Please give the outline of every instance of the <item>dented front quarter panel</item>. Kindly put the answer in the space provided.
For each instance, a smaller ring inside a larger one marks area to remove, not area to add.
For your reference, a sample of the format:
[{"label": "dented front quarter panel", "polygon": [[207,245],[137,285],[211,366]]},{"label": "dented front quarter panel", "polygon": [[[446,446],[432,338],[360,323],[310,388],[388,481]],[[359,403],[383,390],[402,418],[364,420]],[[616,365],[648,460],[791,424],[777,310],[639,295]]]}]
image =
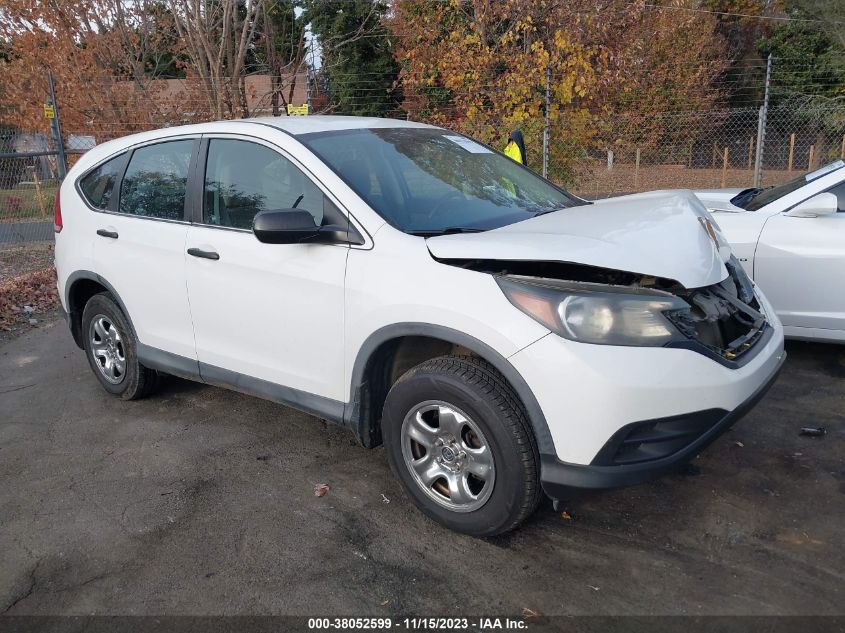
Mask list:
[{"label": "dented front quarter panel", "polygon": [[714,241],[702,225],[700,218],[709,219],[710,215],[691,191],[679,190],[653,192],[603,200],[589,205],[561,210],[490,231],[439,236],[427,239],[428,247],[433,256],[440,259],[483,259],[507,261],[551,261],[570,262],[675,280],[690,289],[718,283],[728,274]]}]

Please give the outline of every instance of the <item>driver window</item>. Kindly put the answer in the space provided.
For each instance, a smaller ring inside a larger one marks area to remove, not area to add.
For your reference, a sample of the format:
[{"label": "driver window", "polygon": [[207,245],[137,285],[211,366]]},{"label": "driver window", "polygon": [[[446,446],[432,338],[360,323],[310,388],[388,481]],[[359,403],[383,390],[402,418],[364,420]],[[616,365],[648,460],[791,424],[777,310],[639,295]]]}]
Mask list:
[{"label": "driver window", "polygon": [[247,141],[228,139],[211,139],[209,143],[204,190],[203,223],[216,226],[251,229],[254,216],[260,211],[296,208],[310,212],[314,216],[316,225],[321,225],[323,220],[324,194],[305,174],[279,153],[265,146]]}]

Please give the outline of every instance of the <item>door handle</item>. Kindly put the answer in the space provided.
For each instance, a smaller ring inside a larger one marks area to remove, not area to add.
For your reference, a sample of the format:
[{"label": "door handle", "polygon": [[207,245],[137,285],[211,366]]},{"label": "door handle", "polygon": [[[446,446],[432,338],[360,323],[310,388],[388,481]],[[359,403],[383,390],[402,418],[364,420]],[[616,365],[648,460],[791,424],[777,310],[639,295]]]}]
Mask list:
[{"label": "door handle", "polygon": [[214,260],[219,260],[220,258],[219,253],[212,251],[207,251],[197,248],[189,248],[187,251],[188,254],[192,256]]},{"label": "door handle", "polygon": [[118,232],[104,229],[99,229],[95,232],[100,236],[105,237],[113,239],[118,239]]}]

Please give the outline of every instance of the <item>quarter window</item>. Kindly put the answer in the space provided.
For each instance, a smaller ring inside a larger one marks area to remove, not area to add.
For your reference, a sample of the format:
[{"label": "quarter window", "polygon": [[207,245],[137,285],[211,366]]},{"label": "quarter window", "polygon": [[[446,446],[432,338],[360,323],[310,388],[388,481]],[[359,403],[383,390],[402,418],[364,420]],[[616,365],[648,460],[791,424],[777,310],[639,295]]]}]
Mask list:
[{"label": "quarter window", "polygon": [[183,220],[185,216],[185,204],[188,172],[194,143],[194,140],[179,140],[150,145],[136,149],[133,153],[122,182],[119,209],[120,213],[170,220]]},{"label": "quarter window", "polygon": [[838,212],[845,213],[845,182],[842,182],[828,191],[833,194],[837,196],[838,203]]},{"label": "quarter window", "polygon": [[260,211],[294,209],[308,211],[314,216],[316,225],[322,225],[324,210],[324,194],[308,177],[291,162],[277,152],[265,146],[251,142],[231,139],[212,139],[209,144],[204,191],[203,220],[205,224],[227,227],[250,229],[255,215]]},{"label": "quarter window", "polygon": [[89,204],[98,209],[104,210],[108,209],[114,186],[125,164],[126,155],[122,154],[100,165],[81,179],[79,184],[82,193]]}]

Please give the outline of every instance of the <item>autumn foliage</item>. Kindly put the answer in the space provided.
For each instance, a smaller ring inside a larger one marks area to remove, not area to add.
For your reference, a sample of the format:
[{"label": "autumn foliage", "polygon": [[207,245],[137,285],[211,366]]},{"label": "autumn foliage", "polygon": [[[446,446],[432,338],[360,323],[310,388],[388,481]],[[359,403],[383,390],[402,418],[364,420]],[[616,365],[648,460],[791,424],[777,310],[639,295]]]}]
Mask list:
[{"label": "autumn foliage", "polygon": [[[745,50],[734,42],[749,40],[748,23],[719,17],[727,10],[755,16],[773,0],[393,0],[377,30],[358,28],[330,2],[298,3],[333,23],[340,21],[353,32],[335,36],[341,42],[377,37],[393,52],[401,70],[394,83],[384,77],[375,78],[341,64],[344,88],[358,109],[384,93],[405,96],[402,108],[408,117],[456,128],[502,148],[511,129],[521,128],[528,144],[529,164],[539,169],[541,140],[546,113],[546,82],[550,87],[551,176],[571,182],[575,166],[591,148],[636,147],[645,151],[663,146],[686,146],[707,132],[689,115],[680,126],[672,113],[697,113],[728,105],[722,74]],[[262,72],[273,78],[273,113],[278,114],[285,104],[278,77],[305,69],[304,26],[296,17],[292,0],[216,0],[210,3],[187,0],[5,0],[0,15],[0,124],[47,131],[41,108],[47,96],[46,71],[51,68],[58,86],[65,134],[94,134],[98,141],[134,131],[199,120],[249,116],[245,75]],[[155,78],[164,70],[187,77],[181,90],[165,94]],[[344,50],[322,60],[347,63]],[[340,91],[339,78],[323,89]]]},{"label": "autumn foliage", "polygon": [[[548,72],[551,90],[550,119],[556,142],[552,159],[559,179],[568,180],[579,149],[599,135],[611,145],[619,136],[642,145],[659,143],[666,133],[654,113],[712,108],[721,96],[712,84],[726,66],[714,15],[695,11],[652,10],[644,0],[572,1],[487,0],[395,0],[390,25],[396,41],[406,98],[404,106],[410,117],[452,126],[501,147],[511,129],[520,127],[527,139],[529,158],[536,168],[545,113],[545,89]],[[690,0],[675,0],[669,5],[679,9],[699,6]],[[627,119],[619,119],[618,112],[635,113]]]},{"label": "autumn foliage", "polygon": [[64,0],[60,3],[25,0],[4,0],[4,19],[0,20],[0,41],[4,41],[6,62],[2,67],[3,80],[0,86],[0,123],[30,130],[48,131],[42,108],[48,97],[47,71],[52,70],[60,97],[62,122],[65,133],[86,134],[95,132],[117,135],[149,128],[167,118],[168,112],[161,112],[161,104],[148,93],[154,89],[145,74],[140,50],[157,45],[154,40],[161,34],[143,32],[134,28],[136,14],[144,3],[131,5],[112,0]]}]

